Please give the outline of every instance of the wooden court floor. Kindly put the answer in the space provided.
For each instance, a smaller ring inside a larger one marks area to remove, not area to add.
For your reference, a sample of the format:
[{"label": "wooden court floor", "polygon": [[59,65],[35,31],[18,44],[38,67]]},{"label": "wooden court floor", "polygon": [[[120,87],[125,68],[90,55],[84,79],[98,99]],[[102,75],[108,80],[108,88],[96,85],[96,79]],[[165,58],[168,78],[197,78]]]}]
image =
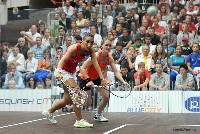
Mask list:
[{"label": "wooden court floor", "polygon": [[83,118],[90,122],[94,124],[94,128],[74,128],[73,126],[75,119],[75,113],[69,113],[57,112],[55,115],[58,122],[56,125],[51,124],[48,120],[43,117],[40,112],[0,112],[0,134],[200,134],[200,114],[175,114],[153,113],[111,113],[105,112],[104,116],[110,120],[107,122],[96,122],[93,120],[94,112],[83,112]]}]

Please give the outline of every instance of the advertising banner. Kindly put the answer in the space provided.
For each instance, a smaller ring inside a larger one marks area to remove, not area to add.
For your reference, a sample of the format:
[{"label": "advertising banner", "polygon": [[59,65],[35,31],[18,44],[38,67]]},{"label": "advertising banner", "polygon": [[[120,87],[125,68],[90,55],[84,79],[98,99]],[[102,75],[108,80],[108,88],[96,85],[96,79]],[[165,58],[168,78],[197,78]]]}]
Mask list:
[{"label": "advertising banner", "polygon": [[52,94],[50,89],[40,90],[35,90],[25,89],[23,90],[0,90],[0,111],[42,111],[45,109],[49,108],[54,101],[56,101],[54,98],[52,101],[51,96]]},{"label": "advertising banner", "polygon": [[[127,98],[118,98],[111,94],[110,99],[108,111],[111,112],[143,112],[162,113],[168,113],[168,96],[169,92],[167,91],[132,91],[131,95]],[[116,93],[119,92],[121,91],[112,91]]]}]

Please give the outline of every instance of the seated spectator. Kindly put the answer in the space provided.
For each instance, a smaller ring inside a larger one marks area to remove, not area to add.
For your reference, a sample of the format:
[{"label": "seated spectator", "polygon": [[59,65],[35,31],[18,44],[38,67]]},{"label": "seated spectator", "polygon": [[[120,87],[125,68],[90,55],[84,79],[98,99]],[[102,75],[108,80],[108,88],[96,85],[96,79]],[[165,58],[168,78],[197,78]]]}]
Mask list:
[{"label": "seated spectator", "polygon": [[122,42],[118,41],[116,44],[116,48],[112,51],[112,55],[114,60],[116,64],[120,64],[121,62],[125,57],[126,53],[126,50],[127,49],[123,48],[123,46]]},{"label": "seated spectator", "polygon": [[36,40],[37,44],[35,46],[34,45],[32,49],[34,54],[34,58],[38,60],[43,60],[44,58],[44,57],[43,53],[46,48],[46,47],[42,45],[42,38],[41,37],[37,37]]},{"label": "seated spectator", "polygon": [[169,45],[168,44],[168,37],[166,36],[162,38],[162,44],[166,54],[168,53],[168,55],[170,55],[174,54],[175,50],[175,48],[173,46]]},{"label": "seated spectator", "polygon": [[181,55],[182,51],[182,50],[181,46],[177,46],[175,50],[175,54],[171,56],[170,57],[171,63],[170,61],[170,66],[171,70],[170,73],[170,82],[171,90],[173,90],[176,78],[176,77],[179,73],[179,68],[181,64],[185,63],[185,56]]},{"label": "seated spectator", "polygon": [[44,85],[43,82],[41,82],[37,85],[36,89],[44,89]]},{"label": "seated spectator", "polygon": [[191,45],[193,43],[194,39],[194,35],[193,34],[188,32],[188,25],[185,23],[183,23],[182,26],[182,32],[180,32],[177,36],[177,45],[181,45],[182,43],[182,41],[183,37],[187,37],[188,41],[189,41],[189,45]]},{"label": "seated spectator", "polygon": [[[198,86],[197,88],[200,88],[199,86],[200,82],[198,81],[200,81],[198,77],[199,77],[200,73],[200,60],[199,43],[193,43],[192,48],[193,52],[192,53],[188,55],[186,62],[188,67],[189,73],[193,75],[195,79],[195,84],[196,82]],[[200,89],[196,89],[198,90]]]},{"label": "seated spectator", "polygon": [[140,91],[140,88],[142,91],[146,91],[147,89],[148,84],[150,79],[150,73],[149,71],[145,69],[145,64],[144,62],[140,62],[138,65],[138,69],[136,73],[134,74],[135,84],[134,89]]},{"label": "seated spectator", "polygon": [[136,57],[135,50],[133,46],[129,46],[131,47],[128,47],[127,52],[125,57],[120,64],[120,65],[125,66],[129,67],[128,68],[128,72],[129,72],[133,75],[135,71],[135,61]]},{"label": "seated spectator", "polygon": [[135,64],[135,70],[138,70],[138,65],[140,62],[144,62],[145,64],[145,69],[149,71],[151,71],[151,67],[152,69],[154,67],[153,63],[154,64],[152,56],[149,54],[149,46],[146,46],[146,45],[142,47],[142,53],[136,57]]},{"label": "seated spectator", "polygon": [[23,39],[22,37],[18,39],[18,43],[16,47],[20,48],[19,49],[19,53],[23,54],[25,58],[25,61],[28,57],[27,56],[27,51],[29,50],[29,46],[28,48],[27,44],[24,43],[26,43],[24,37]]},{"label": "seated spectator", "polygon": [[[155,30],[155,34],[159,36],[159,37],[165,33],[165,28],[163,26],[159,26],[158,22],[160,21],[156,18],[154,18],[153,21],[154,28]],[[153,45],[155,45],[154,43]]]},{"label": "seated spectator", "polygon": [[182,48],[182,55],[186,57],[188,55],[192,53],[192,49],[189,44],[188,42],[188,38],[187,37],[183,37],[182,40],[182,44],[180,45]]},{"label": "seated spectator", "polygon": [[194,20],[192,20],[192,16],[188,14],[187,14],[185,18],[185,22],[186,23],[180,24],[179,29],[179,33],[183,32],[183,24],[186,24],[187,26],[187,31],[193,35],[194,36],[196,32],[196,28],[194,22]]},{"label": "seated spectator", "polygon": [[[152,39],[151,35],[147,33],[146,35],[145,33],[144,45],[149,46],[150,51],[149,52],[150,56],[151,54],[152,56],[155,51],[156,45],[152,45],[151,43],[151,39]],[[142,49],[143,47],[144,46],[140,47],[140,53],[142,53]]]},{"label": "seated spectator", "polygon": [[37,71],[38,65],[38,60],[33,57],[33,52],[30,48],[30,51],[29,49],[27,53],[28,57],[28,58],[25,62],[25,73],[23,73],[24,81],[27,86],[27,83],[31,76],[33,74]]},{"label": "seated spectator", "polygon": [[163,67],[162,67],[165,73],[166,71],[167,73],[167,63],[165,59],[167,56],[167,54],[164,50],[163,46],[160,44],[159,43],[156,47],[155,53],[153,55],[153,59],[155,65],[155,63],[159,63],[159,62],[163,64]]},{"label": "seated spectator", "polygon": [[30,77],[28,81],[27,88],[30,89],[36,89],[36,88],[37,84],[36,86],[37,83],[35,79],[33,78],[35,77]]},{"label": "seated spectator", "polygon": [[16,84],[14,80],[9,80],[8,83],[8,89],[16,89]]},{"label": "seated spectator", "polygon": [[9,84],[9,80],[14,80],[15,82],[15,86],[16,84],[15,88],[18,89],[24,89],[25,87],[24,83],[23,82],[22,74],[18,71],[16,69],[16,65],[14,63],[10,63],[8,66],[9,71],[6,75],[5,77],[5,81],[3,85],[2,89],[7,89]]},{"label": "seated spectator", "polygon": [[7,61],[8,66],[10,65],[8,64],[14,63],[16,66],[17,71],[21,72],[22,74],[25,70],[25,65],[24,67],[25,61],[25,59],[23,54],[19,53],[19,48],[17,47],[13,47],[12,49],[12,53],[10,53],[10,54]]},{"label": "seated spectator", "polygon": [[51,79],[47,77],[45,80],[44,85],[44,89],[52,89],[52,84]]},{"label": "seated spectator", "polygon": [[[133,87],[133,81],[134,83],[133,78],[133,74],[132,74],[128,71],[128,67],[126,66],[122,66],[124,65],[120,66],[120,71],[123,79]],[[120,82],[115,76],[115,81],[116,83]]]},{"label": "seated spectator", "polygon": [[179,73],[176,77],[175,88],[177,90],[189,91],[193,90],[194,84],[193,86],[194,82],[194,79],[192,75],[188,73],[188,68],[186,64],[181,64],[179,68],[180,70],[180,75]]},{"label": "seated spectator", "polygon": [[141,37],[137,36],[135,38],[135,43],[131,45],[135,48],[135,52],[136,52],[138,56],[140,53],[140,51],[139,50],[141,46],[144,46],[144,43],[142,43]]},{"label": "seated spectator", "polygon": [[152,91],[158,90],[163,91],[169,90],[169,82],[170,84],[169,80],[169,76],[168,74],[163,72],[163,65],[165,65],[159,62],[157,62],[156,65],[156,73],[154,73],[152,74],[150,79],[149,86],[150,87],[149,90]]},{"label": "seated spectator", "polygon": [[50,57],[50,52],[47,48],[45,51],[44,49],[44,60],[41,60],[39,61],[38,70],[37,72],[31,75],[31,77],[34,77],[38,83],[45,80],[46,77],[51,77],[52,73],[51,74],[52,68]]},{"label": "seated spectator", "polygon": [[37,37],[41,37],[41,36],[37,31],[37,26],[36,25],[32,25],[31,28],[31,30],[27,32],[23,31],[20,32],[20,33],[28,42],[28,47],[32,48],[36,43],[37,45],[36,39]]},{"label": "seated spectator", "polygon": [[151,44],[154,45],[158,45],[156,44],[160,43],[160,36],[156,35],[155,33],[155,29],[153,27],[149,27],[148,32],[151,36]]}]

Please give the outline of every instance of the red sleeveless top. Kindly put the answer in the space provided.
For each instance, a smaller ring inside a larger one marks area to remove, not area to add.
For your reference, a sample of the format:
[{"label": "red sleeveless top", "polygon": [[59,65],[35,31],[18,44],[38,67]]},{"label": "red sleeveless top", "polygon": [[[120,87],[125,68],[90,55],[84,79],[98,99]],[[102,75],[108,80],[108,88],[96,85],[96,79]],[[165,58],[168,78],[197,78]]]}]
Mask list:
[{"label": "red sleeveless top", "polygon": [[81,51],[81,47],[80,43],[75,44],[73,45],[77,45],[77,50],[75,55],[70,57],[64,64],[62,69],[66,71],[67,72],[71,73],[75,73],[76,72],[76,68],[79,62],[82,62],[85,58],[85,57],[89,55],[89,51],[85,51],[85,55],[83,56],[81,56],[80,51],[81,53],[80,49]]},{"label": "red sleeveless top", "polygon": [[[88,75],[91,80],[96,80],[99,76],[98,72],[97,72],[95,67],[93,66],[95,65],[92,65],[88,67],[87,66],[86,71]],[[98,52],[98,59],[97,60],[100,67],[102,71],[106,69],[107,65],[110,63],[110,59],[109,55],[107,55],[107,59],[105,64],[103,64],[102,59],[102,51],[100,52]],[[85,80],[85,78],[82,74],[80,75],[81,79]]]}]

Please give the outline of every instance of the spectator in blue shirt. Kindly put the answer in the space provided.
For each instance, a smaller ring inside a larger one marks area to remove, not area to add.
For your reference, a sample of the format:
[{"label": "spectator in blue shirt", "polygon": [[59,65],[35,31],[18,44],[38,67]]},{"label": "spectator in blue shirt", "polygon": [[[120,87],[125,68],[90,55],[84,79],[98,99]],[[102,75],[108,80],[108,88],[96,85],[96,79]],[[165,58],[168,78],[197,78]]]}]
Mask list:
[{"label": "spectator in blue shirt", "polygon": [[38,60],[39,61],[44,59],[44,54],[43,53],[46,48],[43,44],[42,46],[42,38],[41,37],[37,37],[36,40],[37,44],[35,46],[34,45],[32,49],[34,53],[34,58]]}]

